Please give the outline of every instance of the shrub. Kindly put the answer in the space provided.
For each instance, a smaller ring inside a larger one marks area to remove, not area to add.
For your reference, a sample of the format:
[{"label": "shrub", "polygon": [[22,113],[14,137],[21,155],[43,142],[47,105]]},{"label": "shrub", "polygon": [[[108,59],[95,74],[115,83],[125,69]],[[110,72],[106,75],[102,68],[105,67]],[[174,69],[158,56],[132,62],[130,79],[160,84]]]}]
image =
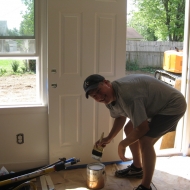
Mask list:
[{"label": "shrub", "polygon": [[32,72],[36,73],[36,60],[29,60],[29,70]]},{"label": "shrub", "polygon": [[27,72],[27,68],[25,67],[21,67],[23,73],[26,73]]},{"label": "shrub", "polygon": [[11,65],[12,67],[13,72],[18,72],[19,64],[17,61],[13,61]]},{"label": "shrub", "polygon": [[5,69],[0,68],[0,76],[5,75],[3,74],[7,73],[7,70]]},{"label": "shrub", "polygon": [[139,70],[139,66],[136,60],[127,60],[126,63],[126,70],[131,71]]}]

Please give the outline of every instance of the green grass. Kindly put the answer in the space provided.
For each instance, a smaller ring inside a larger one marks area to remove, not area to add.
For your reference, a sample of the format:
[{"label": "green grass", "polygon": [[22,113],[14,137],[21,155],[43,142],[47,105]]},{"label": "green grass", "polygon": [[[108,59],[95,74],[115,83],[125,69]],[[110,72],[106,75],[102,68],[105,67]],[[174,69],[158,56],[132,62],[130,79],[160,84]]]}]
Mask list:
[{"label": "green grass", "polygon": [[[16,60],[10,59],[6,59],[4,60],[0,60],[0,76],[4,76],[7,75],[5,76],[14,75],[18,75],[23,74],[27,71],[26,66],[24,62],[26,60]],[[16,67],[15,69],[16,65],[18,65],[18,66],[17,70]]]},{"label": "green grass", "polygon": [[24,62],[21,60],[0,60],[0,69],[4,69],[9,73],[13,72],[12,65],[11,64],[15,61],[17,61],[19,64],[19,70],[23,70],[20,68],[25,67]]},{"label": "green grass", "polygon": [[157,70],[162,68],[148,66],[143,68],[140,68],[138,62],[135,60],[130,61],[128,59],[126,62],[126,70],[129,71],[141,71],[149,73],[153,73]]},{"label": "green grass", "polygon": [[156,70],[159,70],[163,68],[151,67],[144,67],[146,68],[142,68],[139,70],[150,73],[155,73]]}]

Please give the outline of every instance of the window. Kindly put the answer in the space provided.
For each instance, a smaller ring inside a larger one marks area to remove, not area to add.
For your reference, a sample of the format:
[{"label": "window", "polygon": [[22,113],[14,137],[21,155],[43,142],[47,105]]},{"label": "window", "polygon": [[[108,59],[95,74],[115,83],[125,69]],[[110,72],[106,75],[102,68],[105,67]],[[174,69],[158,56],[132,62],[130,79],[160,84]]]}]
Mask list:
[{"label": "window", "polygon": [[0,8],[0,34],[1,38],[0,45],[0,53],[3,54],[32,54],[36,53],[35,37],[35,33],[34,4],[34,0],[0,0],[1,5]]},{"label": "window", "polygon": [[38,12],[40,5],[39,1],[33,0],[0,0],[0,67],[0,106],[10,106],[33,105],[37,105],[45,103],[43,102],[41,90],[43,85],[42,81],[42,68],[41,64],[42,54],[40,51],[41,49],[40,45],[42,44],[40,40],[39,26],[42,21],[42,17]]}]

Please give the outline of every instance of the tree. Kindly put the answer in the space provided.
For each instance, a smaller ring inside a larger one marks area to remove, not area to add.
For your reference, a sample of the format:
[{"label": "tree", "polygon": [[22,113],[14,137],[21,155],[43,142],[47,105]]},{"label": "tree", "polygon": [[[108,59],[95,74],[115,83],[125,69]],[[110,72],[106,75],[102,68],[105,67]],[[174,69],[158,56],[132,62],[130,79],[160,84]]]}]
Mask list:
[{"label": "tree", "polygon": [[18,29],[16,28],[12,28],[14,29],[8,29],[7,32],[8,36],[19,36],[20,34]]},{"label": "tree", "polygon": [[184,31],[184,27],[185,5],[185,0],[133,0],[134,5],[138,8],[135,10],[131,11],[131,19],[129,19],[128,25],[134,28],[142,35],[143,35],[146,40],[155,40],[160,39],[158,40],[179,41],[183,41]]},{"label": "tree", "polygon": [[149,22],[148,24],[145,20],[143,20],[140,18],[138,18],[138,15],[137,15],[133,16],[134,17],[128,19],[128,25],[132,27],[142,35],[145,40],[150,41],[157,41],[158,39],[159,38],[155,35],[155,31],[148,26]]},{"label": "tree", "polygon": [[24,13],[22,12],[21,12],[23,19],[23,20],[20,25],[20,31],[21,35],[28,36],[34,36],[34,0],[22,0],[22,2],[26,5],[27,9]]}]

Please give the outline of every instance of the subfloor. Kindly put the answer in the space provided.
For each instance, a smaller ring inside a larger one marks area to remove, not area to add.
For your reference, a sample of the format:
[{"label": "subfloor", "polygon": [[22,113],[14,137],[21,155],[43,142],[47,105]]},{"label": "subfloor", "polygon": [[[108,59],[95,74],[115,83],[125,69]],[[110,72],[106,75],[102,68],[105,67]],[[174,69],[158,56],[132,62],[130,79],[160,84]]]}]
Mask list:
[{"label": "subfloor", "polygon": [[[156,166],[151,186],[153,190],[190,190],[190,157],[176,156],[170,157],[157,157]],[[49,175],[52,181],[52,184],[49,184],[48,190],[52,189],[61,190],[85,190],[89,189],[87,186],[87,169],[85,168],[66,170],[58,172],[54,172]],[[101,189],[106,190],[132,190],[136,187],[141,183],[141,179],[136,179],[118,178],[113,175],[117,169],[123,169],[132,163],[131,161],[120,164],[114,164],[106,165],[105,169],[106,173],[106,179],[104,187]],[[47,188],[42,188],[42,186],[38,184],[38,190],[44,190]]]}]

